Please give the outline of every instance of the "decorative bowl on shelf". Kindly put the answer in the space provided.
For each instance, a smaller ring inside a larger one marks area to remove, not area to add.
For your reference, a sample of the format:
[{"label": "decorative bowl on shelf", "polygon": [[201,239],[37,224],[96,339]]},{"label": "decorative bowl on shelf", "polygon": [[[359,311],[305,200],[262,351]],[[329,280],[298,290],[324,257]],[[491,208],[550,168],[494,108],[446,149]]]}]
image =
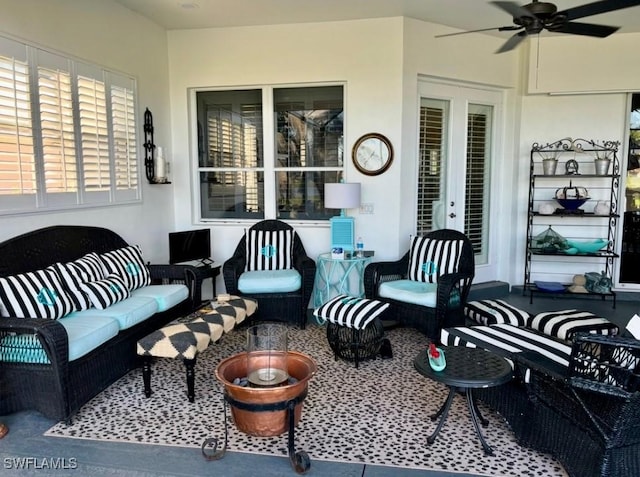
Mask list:
[{"label": "decorative bowl on shelf", "polygon": [[606,247],[608,245],[608,241],[604,239],[595,239],[597,240],[583,241],[567,240],[568,246],[569,244],[569,249],[565,250],[565,253],[569,254],[586,253],[595,253]]},{"label": "decorative bowl on shelf", "polygon": [[567,287],[561,283],[557,282],[541,281],[534,281],[534,283],[539,290],[542,291],[552,293],[563,293]]},{"label": "decorative bowl on shelf", "polygon": [[569,186],[567,187],[557,189],[554,198],[565,210],[576,210],[586,202],[590,197],[586,188],[577,186],[573,186],[571,180]]},{"label": "decorative bowl on shelf", "polygon": [[589,200],[589,198],[573,199],[564,199],[556,198],[555,200],[560,204],[563,209],[570,210],[576,210],[585,203]]}]

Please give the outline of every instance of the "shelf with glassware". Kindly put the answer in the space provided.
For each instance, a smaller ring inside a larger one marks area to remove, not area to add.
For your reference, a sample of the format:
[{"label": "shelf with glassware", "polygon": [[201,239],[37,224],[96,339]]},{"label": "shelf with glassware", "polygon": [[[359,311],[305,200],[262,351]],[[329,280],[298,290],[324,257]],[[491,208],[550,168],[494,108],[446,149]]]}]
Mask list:
[{"label": "shelf with glassware", "polygon": [[615,309],[615,292],[611,290],[614,260],[618,258],[616,251],[616,231],[619,218],[618,201],[620,174],[618,155],[619,142],[565,138],[548,144],[534,143],[531,150],[525,263],[523,293],[529,293],[531,303],[535,293],[569,293],[576,296],[612,297]]}]

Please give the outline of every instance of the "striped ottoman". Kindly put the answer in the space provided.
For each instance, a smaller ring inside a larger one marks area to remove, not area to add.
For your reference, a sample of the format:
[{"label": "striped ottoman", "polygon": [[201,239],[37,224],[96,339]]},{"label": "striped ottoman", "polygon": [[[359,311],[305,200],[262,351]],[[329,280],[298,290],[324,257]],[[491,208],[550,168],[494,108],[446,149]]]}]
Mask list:
[{"label": "striped ottoman", "polygon": [[151,365],[153,358],[181,358],[185,364],[187,385],[187,395],[190,402],[194,402],[195,396],[194,384],[195,378],[195,367],[197,355],[206,349],[211,342],[217,342],[223,334],[229,332],[238,324],[242,323],[246,317],[251,316],[257,308],[257,301],[250,299],[231,295],[228,300],[221,302],[215,302],[211,308],[207,306],[188,316],[178,319],[140,339],[137,343],[137,354],[143,357],[143,377],[145,397],[151,397]]},{"label": "striped ottoman", "polygon": [[360,361],[376,357],[380,352],[384,337],[384,328],[378,316],[388,308],[390,304],[375,300],[350,296],[341,293],[313,311],[320,322],[327,322],[327,340],[336,360],[340,358],[350,361],[354,361],[357,369]]},{"label": "striped ottoman", "polygon": [[[527,360],[534,363],[538,366],[560,375],[566,375],[569,365],[572,348],[568,343],[535,330],[506,324],[497,324],[486,326],[458,327],[443,329],[441,333],[441,341],[444,346],[462,346],[482,348],[508,359],[514,368],[514,356],[521,353],[526,354]],[[528,370],[522,370],[526,380],[528,380]]]}]

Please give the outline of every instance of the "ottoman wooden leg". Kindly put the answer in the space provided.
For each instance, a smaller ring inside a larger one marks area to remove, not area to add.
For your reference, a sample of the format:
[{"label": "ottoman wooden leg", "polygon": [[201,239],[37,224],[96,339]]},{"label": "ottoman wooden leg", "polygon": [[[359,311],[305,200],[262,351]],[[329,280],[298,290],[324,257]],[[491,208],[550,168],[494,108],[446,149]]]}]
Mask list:
[{"label": "ottoman wooden leg", "polygon": [[191,359],[184,359],[185,368],[186,368],[187,389],[187,393],[189,402],[194,402],[195,398],[195,368],[196,358]]},{"label": "ottoman wooden leg", "polygon": [[152,395],[151,388],[151,370],[152,356],[144,356],[142,369],[143,373],[144,392],[146,397],[148,398]]}]

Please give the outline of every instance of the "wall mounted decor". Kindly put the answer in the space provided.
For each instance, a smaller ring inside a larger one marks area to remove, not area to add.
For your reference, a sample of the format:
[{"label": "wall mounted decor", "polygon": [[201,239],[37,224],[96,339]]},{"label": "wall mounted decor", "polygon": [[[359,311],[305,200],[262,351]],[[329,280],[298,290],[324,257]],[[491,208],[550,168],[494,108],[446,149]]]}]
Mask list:
[{"label": "wall mounted decor", "polygon": [[151,184],[166,184],[170,183],[167,179],[167,169],[164,155],[161,147],[157,147],[154,143],[154,134],[153,117],[150,110],[147,107],[144,114],[144,125],[143,127],[145,140],[143,144],[145,151],[145,171],[147,180]]},{"label": "wall mounted decor", "polygon": [[390,141],[384,135],[377,133],[368,133],[359,138],[353,146],[352,155],[353,163],[360,172],[366,175],[378,175],[386,171],[390,166],[393,160],[393,148]]},{"label": "wall mounted decor", "polygon": [[144,144],[145,152],[145,167],[146,177],[149,183],[155,183],[154,151],[155,147],[153,135],[154,131],[152,114],[147,107],[144,114],[144,132],[145,140]]}]

